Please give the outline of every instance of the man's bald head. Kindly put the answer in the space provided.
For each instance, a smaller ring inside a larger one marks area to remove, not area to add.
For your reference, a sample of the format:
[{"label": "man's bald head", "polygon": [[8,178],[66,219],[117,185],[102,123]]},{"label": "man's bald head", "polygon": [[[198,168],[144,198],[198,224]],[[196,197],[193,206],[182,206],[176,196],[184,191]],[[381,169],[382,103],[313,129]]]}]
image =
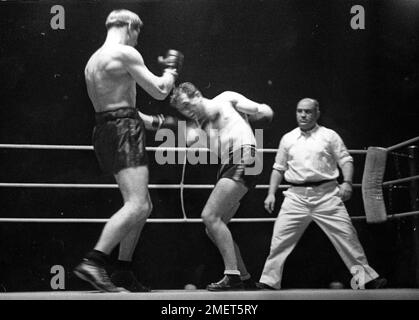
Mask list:
[{"label": "man's bald head", "polygon": [[298,109],[298,106],[303,105],[308,106],[312,106],[318,110],[316,111],[320,111],[319,107],[319,103],[316,99],[308,98],[303,98],[298,102],[297,107]]},{"label": "man's bald head", "polygon": [[301,130],[306,131],[313,129],[316,125],[318,119],[320,115],[319,104],[317,100],[310,98],[304,98],[299,101],[297,105],[296,112],[296,116],[297,122]]}]

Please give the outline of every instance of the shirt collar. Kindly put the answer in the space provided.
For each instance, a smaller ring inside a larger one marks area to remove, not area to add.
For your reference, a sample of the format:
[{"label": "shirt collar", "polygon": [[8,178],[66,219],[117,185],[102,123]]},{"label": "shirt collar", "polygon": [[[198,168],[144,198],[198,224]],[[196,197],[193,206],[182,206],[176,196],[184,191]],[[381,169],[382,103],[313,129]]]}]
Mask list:
[{"label": "shirt collar", "polygon": [[304,131],[299,128],[300,134],[299,136],[306,136],[306,137],[311,135],[318,130],[320,126],[317,123],[312,129],[308,131]]}]

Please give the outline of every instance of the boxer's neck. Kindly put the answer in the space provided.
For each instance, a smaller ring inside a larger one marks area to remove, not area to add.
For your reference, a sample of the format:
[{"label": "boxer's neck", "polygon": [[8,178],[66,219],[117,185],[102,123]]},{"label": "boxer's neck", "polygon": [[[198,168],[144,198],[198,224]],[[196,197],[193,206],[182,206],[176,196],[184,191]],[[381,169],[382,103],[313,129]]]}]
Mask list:
[{"label": "boxer's neck", "polygon": [[113,28],[109,30],[108,31],[107,36],[105,41],[105,45],[110,44],[120,44],[127,45],[129,41],[129,37],[127,33],[127,29],[125,28]]}]

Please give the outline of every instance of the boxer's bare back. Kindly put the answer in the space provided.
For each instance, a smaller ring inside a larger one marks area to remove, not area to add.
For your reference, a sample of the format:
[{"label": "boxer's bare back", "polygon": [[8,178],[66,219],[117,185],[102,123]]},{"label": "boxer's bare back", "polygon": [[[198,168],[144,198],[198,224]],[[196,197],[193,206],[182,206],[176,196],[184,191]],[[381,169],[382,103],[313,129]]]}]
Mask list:
[{"label": "boxer's bare back", "polygon": [[113,45],[105,45],[98,49],[90,58],[85,68],[85,77],[88,94],[92,102],[96,112],[110,111],[122,107],[135,107],[136,99],[136,83],[134,79],[127,70],[124,65],[123,56],[124,58],[124,45],[117,44]]}]

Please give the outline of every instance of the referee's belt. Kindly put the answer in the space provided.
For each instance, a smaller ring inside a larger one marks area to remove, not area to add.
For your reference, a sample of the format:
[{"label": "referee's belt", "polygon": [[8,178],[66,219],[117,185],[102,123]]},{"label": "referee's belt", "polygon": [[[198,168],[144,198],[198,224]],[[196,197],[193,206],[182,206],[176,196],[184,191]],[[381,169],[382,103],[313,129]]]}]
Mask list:
[{"label": "referee's belt", "polygon": [[289,185],[296,187],[312,187],[319,186],[326,183],[334,181],[336,181],[336,179],[331,179],[327,180],[323,180],[310,182],[297,183],[294,183],[288,182]]}]

